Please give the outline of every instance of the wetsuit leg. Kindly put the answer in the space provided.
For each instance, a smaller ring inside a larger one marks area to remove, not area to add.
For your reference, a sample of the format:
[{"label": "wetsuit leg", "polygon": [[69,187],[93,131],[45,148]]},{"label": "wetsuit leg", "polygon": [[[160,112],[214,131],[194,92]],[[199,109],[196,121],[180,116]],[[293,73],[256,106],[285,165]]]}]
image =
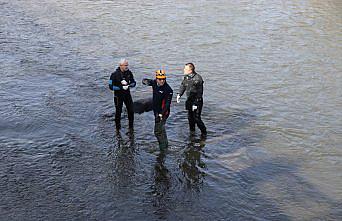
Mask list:
[{"label": "wetsuit leg", "polygon": [[199,102],[198,104],[198,108],[194,111],[194,118],[195,122],[201,131],[202,134],[205,135],[207,134],[207,131],[205,126],[201,118],[201,114],[203,106],[203,102]]},{"label": "wetsuit leg", "polygon": [[115,110],[116,108],[115,116],[115,120],[116,128],[119,129],[121,128],[121,116],[123,104],[123,98],[120,96],[114,96]]},{"label": "wetsuit leg", "polygon": [[126,95],[128,96],[125,96],[124,102],[127,109],[129,124],[129,128],[133,128],[134,120],[133,102],[131,95]]},{"label": "wetsuit leg", "polygon": [[154,132],[159,144],[159,146],[161,150],[165,150],[168,146],[168,141],[165,127],[166,121],[167,120],[162,120],[156,119],[155,122]]},{"label": "wetsuit leg", "polygon": [[194,132],[195,130],[195,116],[193,111],[192,110],[188,110],[188,118],[189,128],[191,132]]}]

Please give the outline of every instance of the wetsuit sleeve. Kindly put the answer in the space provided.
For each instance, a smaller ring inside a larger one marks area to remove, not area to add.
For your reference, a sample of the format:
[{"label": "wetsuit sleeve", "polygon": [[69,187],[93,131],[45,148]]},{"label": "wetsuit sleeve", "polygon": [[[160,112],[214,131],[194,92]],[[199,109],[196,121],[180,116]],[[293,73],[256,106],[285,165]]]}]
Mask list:
[{"label": "wetsuit sleeve", "polygon": [[203,87],[204,81],[202,79],[197,83],[196,87],[197,91],[196,89],[196,97],[199,98],[203,96]]},{"label": "wetsuit sleeve", "polygon": [[167,118],[169,114],[171,105],[172,98],[173,94],[173,91],[170,87],[170,89],[165,96],[162,103],[162,114],[164,118]]},{"label": "wetsuit sleeve", "polygon": [[109,82],[109,89],[114,91],[116,90],[120,90],[120,87],[115,85],[115,73],[112,73],[111,75],[108,84]]},{"label": "wetsuit sleeve", "polygon": [[130,75],[130,79],[129,82],[130,80],[129,87],[131,87],[131,88],[136,86],[136,82],[134,78],[132,72]]},{"label": "wetsuit sleeve", "polygon": [[145,78],[142,80],[142,84],[149,86],[152,86],[153,84],[153,80]]},{"label": "wetsuit sleeve", "polygon": [[181,96],[183,95],[186,89],[185,82],[185,78],[184,78],[180,86],[178,94]]}]

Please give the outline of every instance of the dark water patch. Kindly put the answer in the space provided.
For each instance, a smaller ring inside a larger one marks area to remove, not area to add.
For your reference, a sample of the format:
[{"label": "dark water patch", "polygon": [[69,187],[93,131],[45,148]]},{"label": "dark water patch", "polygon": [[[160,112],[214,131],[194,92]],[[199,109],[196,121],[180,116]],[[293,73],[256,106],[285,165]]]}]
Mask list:
[{"label": "dark water patch", "polygon": [[[11,150],[11,152],[2,152],[1,155],[4,156],[1,162],[1,171],[6,174],[6,178],[2,179],[0,188],[3,193],[3,199],[8,203],[0,205],[2,218],[14,220],[27,219],[31,220],[40,219],[43,217],[51,218],[59,216],[55,209],[58,208],[62,210],[70,208],[62,198],[68,199],[67,187],[57,182],[62,180],[63,174],[55,171],[49,162],[48,152],[47,148],[49,144],[27,140],[9,140],[5,138],[0,142],[8,147],[4,150]],[[69,214],[75,214],[71,209]],[[63,214],[68,214],[67,209]],[[12,211],[17,211],[16,213]]]}]

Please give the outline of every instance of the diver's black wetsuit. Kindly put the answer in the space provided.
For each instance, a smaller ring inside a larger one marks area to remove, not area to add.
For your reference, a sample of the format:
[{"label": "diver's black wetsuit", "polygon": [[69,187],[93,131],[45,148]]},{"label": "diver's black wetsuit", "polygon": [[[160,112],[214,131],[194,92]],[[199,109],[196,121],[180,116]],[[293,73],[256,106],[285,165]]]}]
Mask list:
[{"label": "diver's black wetsuit", "polygon": [[[205,135],[207,132],[206,128],[201,118],[201,114],[203,105],[203,86],[204,82],[202,78],[198,73],[195,72],[188,75],[184,76],[184,78],[179,89],[179,95],[182,96],[186,90],[187,98],[185,105],[186,110],[188,110],[188,119],[189,123],[190,131],[195,131],[195,127],[196,123],[197,125],[201,131],[201,133]],[[198,109],[193,109],[194,106],[198,107],[196,108]]]},{"label": "diver's black wetsuit", "polygon": [[[122,72],[120,68],[118,67],[115,72],[112,73],[110,77],[109,84],[109,88],[114,91],[114,101],[116,110],[115,117],[116,129],[120,129],[121,125],[120,120],[122,111],[123,103],[125,103],[127,109],[129,122],[129,128],[133,128],[134,117],[133,106],[133,101],[130,93],[130,89],[129,88],[137,86],[133,76],[132,72],[129,70]],[[124,80],[128,83],[129,87],[127,90],[124,90],[121,81]]]}]

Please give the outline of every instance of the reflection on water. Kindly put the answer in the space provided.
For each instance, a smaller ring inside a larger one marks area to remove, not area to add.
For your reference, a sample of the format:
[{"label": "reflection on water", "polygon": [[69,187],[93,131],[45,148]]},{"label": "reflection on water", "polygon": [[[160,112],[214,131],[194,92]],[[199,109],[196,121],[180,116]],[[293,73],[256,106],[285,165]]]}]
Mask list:
[{"label": "reflection on water", "polygon": [[111,163],[113,164],[109,175],[116,188],[120,189],[121,188],[125,189],[131,187],[134,183],[136,169],[136,151],[134,135],[134,131],[127,131],[127,137],[123,138],[120,131],[116,131],[115,138],[115,145],[113,149],[110,149],[110,153],[109,151],[108,155]]},{"label": "reflection on water", "polygon": [[205,178],[205,173],[204,171],[206,167],[204,160],[202,159],[202,155],[204,151],[205,145],[205,138],[197,139],[192,135],[190,135],[190,142],[183,152],[183,156],[182,160],[179,164],[179,168],[180,168],[187,184],[189,188],[198,189],[199,191],[200,185],[204,183],[203,179]]},{"label": "reflection on water", "polygon": [[171,182],[171,178],[168,170],[165,165],[165,160],[166,154],[163,150],[158,155],[156,159],[156,162],[154,166],[154,178],[153,176],[154,182],[152,186],[151,185],[152,190],[151,194],[152,193],[154,197],[153,207],[157,208],[156,209],[154,213],[156,215],[161,219],[166,219],[169,213],[170,213],[170,209],[168,207],[168,198],[170,198],[170,189],[172,184]]},{"label": "reflection on water", "polygon": [[[159,152],[155,159],[153,174],[153,181],[151,188],[152,201],[154,209],[154,215],[160,219],[168,219],[168,217],[174,217],[173,211],[179,202],[180,199],[189,192],[196,191],[196,192],[200,191],[203,185],[205,174],[204,170],[205,168],[205,164],[201,157],[202,152],[205,145],[205,138],[198,139],[191,135],[190,143],[184,147],[184,150],[180,152],[179,159],[175,159],[171,151],[169,150]],[[169,170],[166,161],[167,157],[171,161],[172,171]],[[175,164],[178,164],[178,169],[174,170]]]}]

